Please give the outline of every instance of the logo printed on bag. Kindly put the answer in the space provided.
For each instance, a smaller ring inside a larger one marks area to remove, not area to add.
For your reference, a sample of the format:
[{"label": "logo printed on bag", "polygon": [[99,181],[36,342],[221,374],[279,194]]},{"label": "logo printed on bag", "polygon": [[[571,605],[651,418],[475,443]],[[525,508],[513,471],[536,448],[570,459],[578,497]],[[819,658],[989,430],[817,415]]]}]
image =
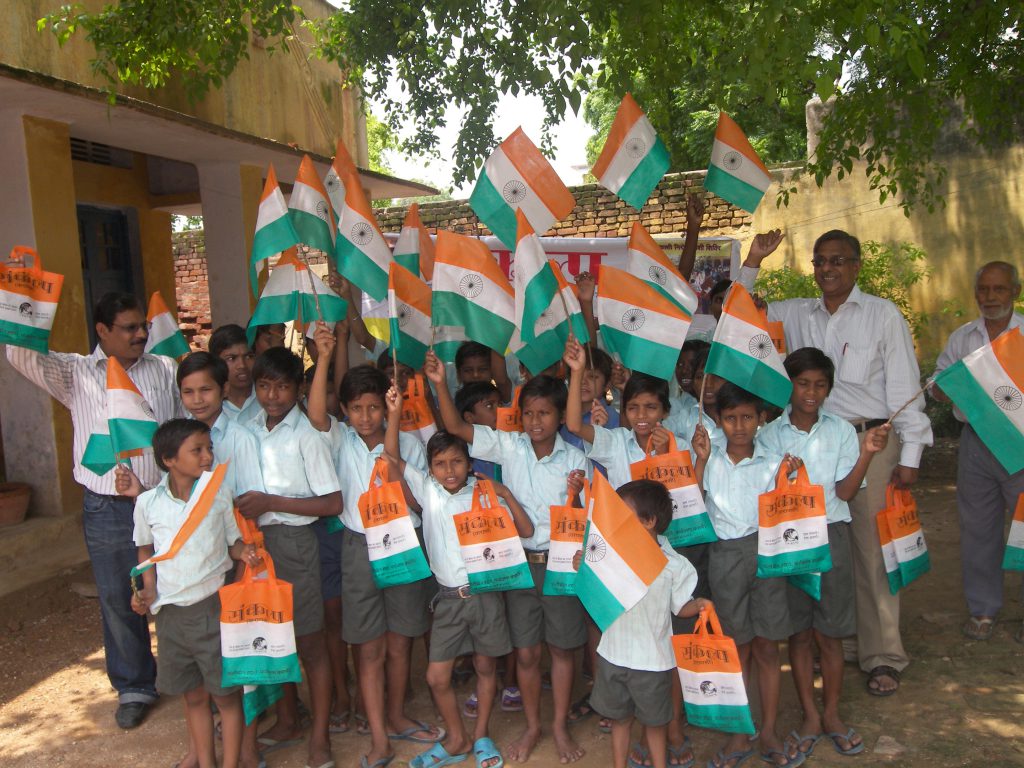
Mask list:
[{"label": "logo printed on bag", "polygon": [[23,302],[19,307],[19,314],[30,317],[33,314],[32,305],[30,302]]},{"label": "logo printed on bag", "polygon": [[788,543],[797,543],[799,540],[799,536],[796,530],[792,528],[784,530],[783,537],[784,541]]},{"label": "logo printed on bag", "polygon": [[267,650],[267,644],[265,638],[261,637],[257,637],[252,641],[252,646],[253,650],[259,651],[263,651]]},{"label": "logo printed on bag", "polygon": [[390,549],[391,545],[391,538],[390,534],[385,534],[382,539],[382,544],[385,550]]},{"label": "logo printed on bag", "polygon": [[492,548],[488,547],[484,549],[482,554],[485,561],[491,562],[495,561],[495,556]]},{"label": "logo printed on bag", "polygon": [[711,680],[707,680],[700,683],[700,690],[703,695],[709,697],[717,696],[718,690]]}]

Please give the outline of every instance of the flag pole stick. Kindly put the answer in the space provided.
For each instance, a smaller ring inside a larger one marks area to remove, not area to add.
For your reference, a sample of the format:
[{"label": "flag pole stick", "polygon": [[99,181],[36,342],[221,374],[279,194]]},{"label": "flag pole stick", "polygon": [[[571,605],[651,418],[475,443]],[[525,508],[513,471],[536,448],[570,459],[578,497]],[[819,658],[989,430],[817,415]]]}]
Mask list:
[{"label": "flag pole stick", "polygon": [[885,426],[891,426],[894,419],[901,413],[916,401],[917,398],[925,393],[935,380],[933,376],[926,381],[924,386],[918,391],[892,415],[886,422]]},{"label": "flag pole stick", "polygon": [[318,292],[315,286],[310,265],[304,255],[296,249],[301,261],[305,266],[309,285],[314,297],[314,302],[318,319],[318,320],[322,321],[323,317],[320,305]]},{"label": "flag pole stick", "polygon": [[699,423],[703,424],[704,417],[705,413],[703,403],[707,373],[702,378],[702,382],[699,394],[698,404],[699,406]]}]

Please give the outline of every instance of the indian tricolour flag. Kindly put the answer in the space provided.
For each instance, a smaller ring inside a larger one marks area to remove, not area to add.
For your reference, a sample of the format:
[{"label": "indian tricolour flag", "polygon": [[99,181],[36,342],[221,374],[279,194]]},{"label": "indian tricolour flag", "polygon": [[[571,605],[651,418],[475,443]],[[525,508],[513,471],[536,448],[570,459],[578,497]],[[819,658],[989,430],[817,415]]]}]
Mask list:
[{"label": "indian tricolour flag", "polygon": [[335,227],[340,217],[344,204],[346,192],[345,178],[353,178],[358,179],[358,170],[354,164],[344,144],[343,140],[339,139],[336,147],[336,151],[331,167],[325,176],[323,185],[330,203]]},{"label": "indian tricolour flag", "polygon": [[299,237],[292,223],[284,197],[279,187],[273,167],[270,165],[258,209],[257,220],[253,241],[250,270],[251,289],[255,296],[257,289],[257,271],[266,260],[297,244]]},{"label": "indian tricolour flag", "polygon": [[432,281],[434,256],[434,245],[429,233],[421,221],[417,202],[413,203],[409,208],[397,241],[394,246],[393,257],[395,261],[417,276],[422,276],[424,280]]},{"label": "indian tricolour flag", "polygon": [[345,193],[337,227],[335,249],[339,272],[378,302],[385,300],[387,295],[388,268],[392,260],[392,253],[376,222],[371,206],[364,193],[358,176],[349,168],[347,177],[342,177]]},{"label": "indian tricolour flag", "polygon": [[1019,328],[1013,328],[944,370],[935,378],[935,382],[964,414],[968,423],[1009,473],[1015,473],[1024,468],[1024,337]]},{"label": "indian tricolour flag", "polygon": [[674,303],[646,282],[623,270],[601,264],[598,282],[597,317],[606,349],[627,368],[668,380],[674,375],[677,358],[690,324],[690,317]]},{"label": "indian tricolour flag", "polygon": [[1018,498],[1007,541],[1002,566],[1004,570],[1024,570],[1024,492]]},{"label": "indian tricolour flag", "polygon": [[513,289],[489,249],[478,239],[442,231],[438,235],[434,269],[432,315],[434,324],[440,326],[461,326],[469,338],[504,354],[514,329],[515,306]]},{"label": "indian tricolour flag", "polygon": [[470,205],[479,218],[506,246],[515,247],[517,231],[516,210],[522,210],[534,231],[543,234],[557,221],[568,215],[575,206],[575,200],[549,163],[520,127],[495,149],[485,163],[469,200]]},{"label": "indian tricolour flag", "polygon": [[149,303],[147,317],[150,324],[150,328],[145,350],[148,353],[176,358],[189,353],[190,348],[177,322],[165,303],[159,291],[152,293]]},{"label": "indian tricolour flag", "polygon": [[655,240],[639,222],[634,222],[628,244],[627,271],[646,282],[672,301],[690,317],[697,311],[698,298],[688,282],[678,271]]},{"label": "indian tricolour flag", "polygon": [[622,99],[603,149],[591,172],[603,186],[637,209],[641,209],[670,166],[670,162],[667,150],[648,119],[631,95],[627,93]]},{"label": "indian tricolour flag", "polygon": [[557,293],[558,283],[541,243],[522,210],[516,210],[517,238],[515,251],[514,272],[515,312],[516,324],[524,341],[530,342],[535,339],[535,324]]},{"label": "indian tricolour flag", "polygon": [[334,240],[333,235],[335,220],[327,192],[316,173],[312,160],[308,155],[304,155],[289,199],[289,213],[300,242],[323,252],[333,259],[334,253]]},{"label": "indian tricolour flag", "polygon": [[116,358],[110,356],[107,361],[107,407],[108,427],[115,458],[120,460],[152,450],[152,439],[158,423],[151,407]]},{"label": "indian tricolour flag", "polygon": [[390,266],[388,297],[390,324],[390,339],[398,361],[415,369],[422,367],[432,338],[431,317],[431,289],[426,283],[396,261]]},{"label": "indian tricolour flag", "polygon": [[509,348],[521,363],[535,376],[561,359],[570,331],[583,345],[590,340],[589,332],[573,285],[569,284],[558,265],[549,259],[548,265],[555,276],[558,290],[535,321],[533,341],[527,342],[522,339],[521,329],[517,327],[510,341]]},{"label": "indian tricolour flag", "polygon": [[789,402],[792,390],[792,385],[769,333],[766,321],[757,309],[749,293],[737,282],[730,288],[723,306],[722,314],[715,331],[705,368],[706,372],[720,376],[779,408],[784,408]]},{"label": "indian tricolour flag", "polygon": [[206,517],[221,487],[228,468],[228,462],[216,466],[213,471],[203,472],[195,484],[181,514],[184,519],[166,550],[152,556],[131,569],[131,576],[135,577],[152,568],[155,564],[175,557],[185,543],[189,539]]},{"label": "indian tricolour flag", "polygon": [[433,348],[438,358],[447,363],[454,363],[455,357],[459,347],[465,342],[470,340],[466,333],[465,328],[459,325],[454,326],[448,325],[435,325],[433,329]]},{"label": "indian tricolour flag", "polygon": [[104,475],[115,467],[116,461],[106,419],[100,419],[97,423],[97,430],[90,435],[80,462],[82,466],[100,476]]},{"label": "indian tricolour flag", "polygon": [[667,563],[667,558],[653,537],[647,532],[634,512],[616,493],[601,473],[595,473],[587,503],[587,527],[584,537],[583,556],[575,583],[577,596],[603,632],[620,616],[641,600]]},{"label": "indian tricolour flag", "polygon": [[721,111],[715,135],[710,163],[704,183],[704,187],[728,202],[753,214],[771,183],[770,174],[750,144],[740,127],[725,113]]},{"label": "indian tricolour flag", "polygon": [[299,259],[295,248],[291,248],[283,254],[273,269],[260,297],[249,323],[247,334],[253,342],[256,326],[293,321],[300,318],[306,323],[320,318],[329,323],[339,322],[346,317],[347,302],[335,294]]}]

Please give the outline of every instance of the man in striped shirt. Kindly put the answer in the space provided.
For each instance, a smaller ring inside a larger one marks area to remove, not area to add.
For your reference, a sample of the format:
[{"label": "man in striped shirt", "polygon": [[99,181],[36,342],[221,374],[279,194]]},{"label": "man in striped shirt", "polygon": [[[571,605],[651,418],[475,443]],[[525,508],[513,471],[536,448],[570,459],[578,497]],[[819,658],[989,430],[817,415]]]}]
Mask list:
[{"label": "man in striped shirt", "polygon": [[[131,612],[129,574],[138,559],[133,537],[133,500],[116,494],[114,469],[99,476],[81,464],[90,434],[107,431],[106,370],[109,357],[117,358],[153,409],[157,422],[184,415],[175,383],[176,364],[171,358],[144,354],[149,329],[144,308],[133,294],[109,293],[103,296],[94,310],[95,326],[99,343],[90,355],[51,352],[43,354],[19,347],[7,345],[7,359],[23,375],[69,409],[73,423],[74,479],[84,487],[83,529],[97,587],[102,617],[107,674],[120,699],[115,718],[121,728],[137,727],[157,697],[155,685],[156,667],[151,650],[147,618]],[[132,469],[146,488],[157,486],[161,476],[151,453],[131,458]]]}]

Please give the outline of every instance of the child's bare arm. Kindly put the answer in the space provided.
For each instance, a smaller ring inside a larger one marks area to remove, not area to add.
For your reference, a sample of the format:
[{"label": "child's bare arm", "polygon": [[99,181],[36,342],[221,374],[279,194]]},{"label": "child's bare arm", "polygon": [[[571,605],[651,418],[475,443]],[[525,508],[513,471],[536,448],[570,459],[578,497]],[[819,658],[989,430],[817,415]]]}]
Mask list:
[{"label": "child's bare arm", "polygon": [[698,424],[695,430],[691,443],[691,447],[695,457],[694,470],[698,486],[704,494],[704,485],[703,480],[704,472],[710,453],[711,445],[710,438],[706,429],[703,424]]},{"label": "child's bare arm", "polygon": [[246,543],[239,538],[229,549],[229,554],[233,560],[243,562],[251,566],[257,565],[261,559],[257,552],[256,544]]},{"label": "child's bare arm", "polygon": [[511,401],[513,389],[512,383],[508,376],[505,358],[495,350],[491,350],[491,368],[492,378],[499,391],[500,398],[502,403]]},{"label": "child's bare arm", "polygon": [[578,571],[582,560],[582,550],[579,550],[574,554],[572,562],[572,566],[575,571]]},{"label": "child's bare arm", "polygon": [[704,598],[695,598],[684,604],[677,615],[682,618],[692,617],[698,615],[700,611],[713,606],[711,601]]},{"label": "child's bare arm", "polygon": [[309,390],[307,400],[307,415],[311,424],[318,430],[322,432],[328,432],[331,426],[327,408],[328,372],[330,363],[336,348],[336,341],[334,332],[322,321],[317,321],[314,336],[318,352],[318,356],[313,378]]},{"label": "child's bare arm", "polygon": [[704,201],[701,195],[691,193],[687,196],[686,217],[686,232],[684,245],[678,263],[678,270],[688,282],[691,277],[695,263],[698,244],[700,227],[704,213]]},{"label": "child's bare arm", "polygon": [[450,433],[464,440],[471,445],[473,441],[473,426],[465,422],[455,405],[447,386],[444,365],[431,349],[427,351],[424,372],[428,379],[434,384],[437,391],[438,403],[445,429]]},{"label": "child's bare arm", "polygon": [[591,342],[596,344],[598,329],[598,324],[595,317],[593,301],[595,292],[596,283],[592,274],[586,271],[578,274],[575,281],[577,289],[577,293],[585,323],[590,335]]},{"label": "child's bare arm", "polygon": [[885,424],[868,431],[863,442],[857,462],[849,474],[844,478],[836,483],[836,496],[843,501],[849,501],[853,499],[859,490],[870,464],[877,452],[881,451],[886,446],[891,429],[891,425]]},{"label": "child's bare arm", "polygon": [[[492,481],[496,495],[508,505],[510,511],[519,536],[523,538],[528,538],[533,535],[535,528],[533,523],[514,495],[505,485]],[[478,481],[489,479],[481,473],[475,473]]]},{"label": "child's bare arm", "polygon": [[570,379],[568,396],[566,408],[566,426],[568,430],[588,443],[594,443],[594,426],[583,423],[582,404],[582,385],[583,375],[586,364],[585,352],[583,348],[575,338],[570,336],[566,344],[563,359],[570,369]]},{"label": "child's bare arm", "polygon": [[[145,615],[156,598],[156,568],[153,567],[144,572],[141,576],[143,583],[142,589],[132,595],[131,602],[131,609],[138,614]],[[153,556],[155,552],[154,545],[139,546],[137,552],[138,562],[141,563]]]},{"label": "child's bare arm", "polygon": [[142,484],[129,465],[123,464],[117,464],[115,467],[115,489],[119,495],[131,498],[137,498],[145,489]]},{"label": "child's bare arm", "polygon": [[334,370],[333,384],[335,396],[339,395],[341,382],[349,368],[349,360],[348,345],[350,334],[350,322],[347,318],[336,325],[335,329]]},{"label": "child's bare arm", "polygon": [[584,480],[586,476],[583,470],[576,469],[570,472],[567,479],[567,497],[569,505],[578,508],[582,506],[580,495],[584,487]]},{"label": "child's bare arm", "polygon": [[273,511],[301,516],[316,517],[330,517],[340,515],[342,508],[342,493],[338,491],[324,495],[301,498],[287,497],[250,490],[235,499],[235,504],[245,519],[255,519],[268,512]]}]

